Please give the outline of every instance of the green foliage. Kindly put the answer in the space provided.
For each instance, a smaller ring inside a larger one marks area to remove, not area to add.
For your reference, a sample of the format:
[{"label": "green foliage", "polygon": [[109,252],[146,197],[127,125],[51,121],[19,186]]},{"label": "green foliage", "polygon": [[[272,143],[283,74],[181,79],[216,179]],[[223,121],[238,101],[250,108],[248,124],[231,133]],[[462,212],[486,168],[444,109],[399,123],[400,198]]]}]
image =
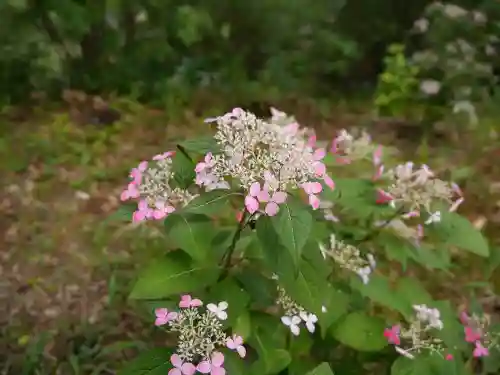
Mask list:
[{"label": "green foliage", "polygon": [[375,106],[381,116],[387,116],[399,118],[407,118],[413,116],[410,112],[417,103],[416,97],[418,92],[418,77],[419,70],[417,66],[411,64],[405,56],[405,46],[400,44],[393,44],[389,46],[387,55],[384,59],[385,67],[384,72],[380,75],[374,100]]},{"label": "green foliage", "polygon": [[[380,71],[385,50],[392,43],[405,43],[412,54],[422,44],[407,40],[410,24],[420,16],[428,2],[424,0],[413,0],[403,6],[394,0],[378,1],[317,0],[313,5],[305,0],[260,0],[250,3],[231,1],[223,7],[215,0],[196,3],[191,1],[117,0],[96,3],[76,0],[57,2],[10,0],[0,5],[3,16],[0,43],[1,88],[0,102],[9,104],[28,99],[33,92],[57,96],[63,88],[77,88],[89,92],[119,93],[167,107],[171,113],[181,113],[192,101],[194,92],[213,103],[215,94],[231,96],[231,102],[281,99],[299,95],[330,96],[331,87],[348,84],[353,87],[373,80]],[[376,106],[389,114],[401,116],[411,109],[410,91],[414,85],[414,68],[408,68],[400,52],[394,51],[394,55],[381,79]],[[494,19],[499,9],[485,0],[483,4],[473,4],[493,18],[486,29],[454,25],[443,18],[425,39],[426,49],[443,50],[446,43],[459,38],[486,46],[488,36],[497,31]],[[426,75],[444,75],[454,94],[478,77],[476,93],[489,87],[488,74],[464,75],[440,67],[443,56],[439,51],[440,60],[437,67],[422,67]]]}]

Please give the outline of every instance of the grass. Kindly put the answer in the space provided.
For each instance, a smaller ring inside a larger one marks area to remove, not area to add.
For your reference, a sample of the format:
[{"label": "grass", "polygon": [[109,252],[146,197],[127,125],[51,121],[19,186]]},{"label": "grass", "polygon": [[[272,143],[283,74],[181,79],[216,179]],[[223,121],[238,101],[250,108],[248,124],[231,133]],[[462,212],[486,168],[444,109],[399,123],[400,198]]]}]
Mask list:
[{"label": "grass", "polygon": [[[130,168],[142,160],[167,149],[175,140],[205,131],[203,122],[189,115],[186,121],[169,120],[165,114],[149,110],[125,101],[117,104],[126,114],[118,125],[106,127],[72,125],[65,112],[41,110],[24,123],[4,121],[0,130],[0,165],[8,172],[2,175],[0,202],[1,257],[0,306],[7,307],[0,314],[2,320],[0,338],[0,374],[25,375],[81,375],[115,374],[119,364],[141,349],[163,339],[151,327],[149,312],[131,305],[126,297],[135,267],[147,261],[152,254],[163,251],[166,241],[155,226],[139,226],[107,219],[119,206],[118,197]],[[466,208],[468,217],[484,224],[492,235],[500,224],[500,165],[491,161],[500,156],[500,145],[490,137],[491,130],[499,130],[496,121],[488,120],[471,137],[462,135],[458,139],[475,139],[466,143],[442,142],[439,147],[429,146],[424,142],[406,148],[413,157],[449,172],[463,183],[469,199]],[[311,116],[310,107],[299,119],[306,120],[310,117],[321,133],[331,136],[337,128],[350,126],[367,118],[358,108],[353,116],[343,104],[341,110],[323,110],[334,115]],[[374,128],[372,132],[379,138],[392,135]]]}]

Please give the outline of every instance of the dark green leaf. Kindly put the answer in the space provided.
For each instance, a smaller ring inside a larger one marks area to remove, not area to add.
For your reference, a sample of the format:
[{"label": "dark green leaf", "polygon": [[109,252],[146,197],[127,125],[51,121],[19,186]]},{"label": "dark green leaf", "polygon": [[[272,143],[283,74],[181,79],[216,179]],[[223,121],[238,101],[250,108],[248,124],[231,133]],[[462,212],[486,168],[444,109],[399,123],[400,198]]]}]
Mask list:
[{"label": "dark green leaf", "polygon": [[295,265],[298,265],[302,250],[308,239],[311,232],[312,224],[312,217],[307,207],[303,204],[291,199],[286,203],[281,205],[278,215],[271,219],[275,228],[276,232],[279,237],[281,242],[290,252]]},{"label": "dark green leaf", "polygon": [[220,213],[228,203],[230,199],[236,197],[241,196],[241,194],[227,190],[215,190],[203,194],[200,196],[192,200],[187,206],[182,209],[183,212],[200,214],[204,214],[208,215]]},{"label": "dark green leaf", "polygon": [[245,268],[236,275],[236,277],[251,297],[252,300],[256,307],[265,308],[274,303],[274,296],[276,289],[276,285],[274,281],[264,276],[260,272],[251,269]]},{"label": "dark green leaf", "polygon": [[213,136],[202,136],[197,138],[189,139],[179,143],[179,145],[185,149],[186,151],[198,154],[204,155],[209,152],[211,152],[214,154],[220,152],[220,147],[217,143]]},{"label": "dark green leaf", "polygon": [[172,354],[171,350],[164,348],[156,348],[142,353],[132,361],[127,363],[118,373],[118,375],[164,375],[173,367],[170,362],[170,357]]},{"label": "dark green leaf", "polygon": [[181,152],[177,152],[172,159],[172,170],[174,174],[174,179],[180,188],[186,189],[193,184],[196,175],[194,169],[195,165],[186,155]]},{"label": "dark green leaf", "polygon": [[119,206],[117,210],[104,220],[107,222],[113,222],[118,221],[131,222],[133,213],[137,210],[137,204],[135,203],[131,203],[127,204],[123,204]]},{"label": "dark green leaf", "polygon": [[216,255],[212,250],[211,243],[216,232],[216,230],[212,220],[205,215],[174,213],[166,218],[164,222],[168,237],[172,239],[177,247],[189,254],[195,261],[201,262],[205,262],[211,259],[216,259]]},{"label": "dark green leaf", "polygon": [[175,251],[160,259],[156,260],[142,272],[134,286],[130,295],[131,299],[158,299],[173,295],[195,291],[210,285],[217,280],[220,271],[218,267],[206,267],[198,265],[194,265],[182,251]]},{"label": "dark green leaf", "polygon": [[252,342],[258,353],[259,358],[251,367],[251,374],[257,375],[276,374],[285,369],[291,362],[291,355],[285,350],[274,347],[273,342],[260,335],[259,333],[254,333],[252,336]]},{"label": "dark green leaf", "polygon": [[331,326],[335,323],[348,312],[350,301],[349,295],[339,290],[335,290],[332,285],[328,285],[325,289],[325,299],[324,306],[326,310],[319,315],[318,316],[318,322],[321,328],[322,337],[324,338],[328,332]]},{"label": "dark green leaf", "polygon": [[401,296],[392,289],[387,278],[381,275],[376,274],[371,276],[369,283],[365,285],[358,277],[353,277],[351,281],[351,287],[356,290],[362,295],[368,298],[372,301],[390,309],[406,314],[411,314],[412,310],[405,298]]}]

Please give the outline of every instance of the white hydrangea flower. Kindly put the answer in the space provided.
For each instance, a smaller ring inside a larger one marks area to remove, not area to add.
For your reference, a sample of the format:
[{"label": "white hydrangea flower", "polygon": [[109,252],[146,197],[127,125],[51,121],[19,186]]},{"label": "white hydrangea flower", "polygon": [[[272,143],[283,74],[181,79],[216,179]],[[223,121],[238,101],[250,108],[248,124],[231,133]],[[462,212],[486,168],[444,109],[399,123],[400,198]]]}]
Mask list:
[{"label": "white hydrangea flower", "polygon": [[300,317],[305,324],[307,329],[310,333],[314,333],[315,331],[315,324],[318,320],[317,316],[314,314],[310,314],[306,312],[301,312],[300,315]]},{"label": "white hydrangea flower", "polygon": [[211,303],[207,305],[207,309],[215,315],[218,319],[222,320],[226,320],[228,316],[227,312],[225,311],[228,307],[228,303],[226,301],[222,301],[217,305]]},{"label": "white hydrangea flower", "polygon": [[441,89],[441,83],[435,80],[425,80],[421,82],[420,87],[421,92],[422,92],[427,95],[431,95],[430,96],[438,94]]},{"label": "white hydrangea flower", "polygon": [[282,323],[288,327],[289,327],[290,331],[296,336],[298,336],[300,332],[299,325],[301,323],[301,319],[300,317],[295,315],[296,316],[282,316],[281,319]]}]

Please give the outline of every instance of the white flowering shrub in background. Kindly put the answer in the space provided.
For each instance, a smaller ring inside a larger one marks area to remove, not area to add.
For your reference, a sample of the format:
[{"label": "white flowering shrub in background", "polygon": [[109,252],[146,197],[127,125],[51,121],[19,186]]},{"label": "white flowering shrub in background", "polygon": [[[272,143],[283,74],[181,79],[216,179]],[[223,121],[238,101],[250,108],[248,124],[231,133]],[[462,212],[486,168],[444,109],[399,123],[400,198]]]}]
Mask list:
[{"label": "white flowering shrub in background", "polygon": [[440,179],[428,166],[417,166],[410,162],[398,165],[384,158],[384,149],[364,133],[357,135],[342,130],[331,142],[318,141],[313,130],[301,127],[292,117],[273,109],[271,119],[261,119],[241,108],[207,121],[214,135],[178,143],[176,150],[159,154],[132,169],[129,183],[122,193],[122,201],[133,201],[129,218],[138,225],[147,225],[148,221],[161,221],[170,251],[157,256],[151,265],[141,270],[129,297],[149,303],[156,326],[169,332],[164,346],[142,353],[120,374],[153,374],[192,375],[196,373],[266,375],[287,373],[324,375],[341,372],[347,366],[355,373],[365,373],[366,352],[376,352],[392,361],[391,374],[469,374],[470,362],[480,357],[497,358],[497,327],[485,323],[488,317],[480,312],[461,311],[449,301],[435,300],[417,278],[406,276],[404,271],[410,267],[431,277],[441,271],[442,275],[454,275],[449,251],[459,249],[487,258],[490,252],[488,243],[469,221],[455,212],[464,199],[458,185]]},{"label": "white flowering shrub in background", "polygon": [[421,18],[415,21],[412,31],[421,38],[422,49],[413,54],[410,61],[420,70],[420,94],[432,102],[432,98],[440,97],[454,114],[464,114],[469,124],[474,125],[478,123],[477,105],[489,100],[489,89],[495,85],[497,80],[493,71],[495,61],[498,61],[498,50],[500,39],[500,30],[499,15],[494,13],[486,13],[476,9],[468,10],[452,3],[444,3],[437,2],[429,4]]}]

